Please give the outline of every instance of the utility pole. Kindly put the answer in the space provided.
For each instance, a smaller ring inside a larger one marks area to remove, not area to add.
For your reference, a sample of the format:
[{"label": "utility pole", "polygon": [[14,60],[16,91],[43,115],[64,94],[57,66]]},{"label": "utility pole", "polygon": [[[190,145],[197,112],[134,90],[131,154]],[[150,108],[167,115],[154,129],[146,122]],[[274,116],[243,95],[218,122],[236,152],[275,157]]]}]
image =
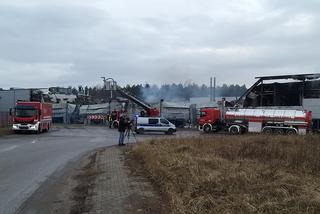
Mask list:
[{"label": "utility pole", "polygon": [[213,100],[215,103],[216,99],[216,77],[214,77],[213,90]]}]

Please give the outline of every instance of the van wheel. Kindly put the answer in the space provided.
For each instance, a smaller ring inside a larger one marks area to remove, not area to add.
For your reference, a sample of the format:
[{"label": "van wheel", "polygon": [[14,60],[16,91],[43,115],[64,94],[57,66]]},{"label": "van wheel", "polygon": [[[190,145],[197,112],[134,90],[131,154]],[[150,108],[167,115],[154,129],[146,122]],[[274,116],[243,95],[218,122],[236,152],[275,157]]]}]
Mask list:
[{"label": "van wheel", "polygon": [[137,131],[138,134],[144,134],[144,129],[143,128],[139,128]]},{"label": "van wheel", "polygon": [[165,134],[170,135],[172,135],[174,131],[172,130],[174,129],[170,129],[166,132],[165,133]]}]

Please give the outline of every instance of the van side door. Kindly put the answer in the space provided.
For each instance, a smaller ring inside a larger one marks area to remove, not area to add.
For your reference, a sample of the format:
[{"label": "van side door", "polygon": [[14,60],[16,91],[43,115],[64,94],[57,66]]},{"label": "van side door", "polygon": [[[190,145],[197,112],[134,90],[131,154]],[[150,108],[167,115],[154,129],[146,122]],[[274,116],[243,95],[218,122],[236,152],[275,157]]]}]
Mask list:
[{"label": "van side door", "polygon": [[168,131],[168,130],[170,126],[170,124],[168,120],[161,118],[160,121],[161,127],[161,131],[166,131],[164,132]]},{"label": "van side door", "polygon": [[161,128],[161,124],[159,123],[159,119],[157,118],[149,118],[148,130],[153,131],[159,131],[159,128]]}]

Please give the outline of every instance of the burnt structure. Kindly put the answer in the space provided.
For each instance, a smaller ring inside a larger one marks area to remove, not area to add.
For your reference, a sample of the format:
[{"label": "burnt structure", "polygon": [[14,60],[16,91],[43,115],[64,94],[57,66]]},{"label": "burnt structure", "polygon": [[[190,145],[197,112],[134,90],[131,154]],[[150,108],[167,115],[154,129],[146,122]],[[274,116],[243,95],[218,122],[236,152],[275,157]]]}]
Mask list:
[{"label": "burnt structure", "polygon": [[255,108],[260,107],[277,107],[282,106],[294,108],[302,108],[313,112],[313,125],[314,129],[320,129],[320,72],[315,74],[284,75],[276,76],[270,76],[256,77],[257,82],[250,87],[238,100],[237,103],[239,106],[248,108],[249,107]]}]

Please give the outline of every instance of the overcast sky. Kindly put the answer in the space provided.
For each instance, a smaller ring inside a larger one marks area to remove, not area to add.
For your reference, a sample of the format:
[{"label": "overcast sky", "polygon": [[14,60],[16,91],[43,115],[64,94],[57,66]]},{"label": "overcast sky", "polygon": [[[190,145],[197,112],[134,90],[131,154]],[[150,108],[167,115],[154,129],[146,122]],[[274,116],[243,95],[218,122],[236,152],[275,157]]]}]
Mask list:
[{"label": "overcast sky", "polygon": [[320,72],[320,26],[319,22],[320,0],[314,0],[147,0],[10,0],[0,2],[0,88],[19,87],[77,86],[81,84],[93,86],[102,83],[101,76],[114,78],[120,85],[138,83],[181,83],[192,82],[208,84],[210,76],[216,76],[218,84],[227,83],[245,84],[248,86],[253,83],[256,76]]}]

